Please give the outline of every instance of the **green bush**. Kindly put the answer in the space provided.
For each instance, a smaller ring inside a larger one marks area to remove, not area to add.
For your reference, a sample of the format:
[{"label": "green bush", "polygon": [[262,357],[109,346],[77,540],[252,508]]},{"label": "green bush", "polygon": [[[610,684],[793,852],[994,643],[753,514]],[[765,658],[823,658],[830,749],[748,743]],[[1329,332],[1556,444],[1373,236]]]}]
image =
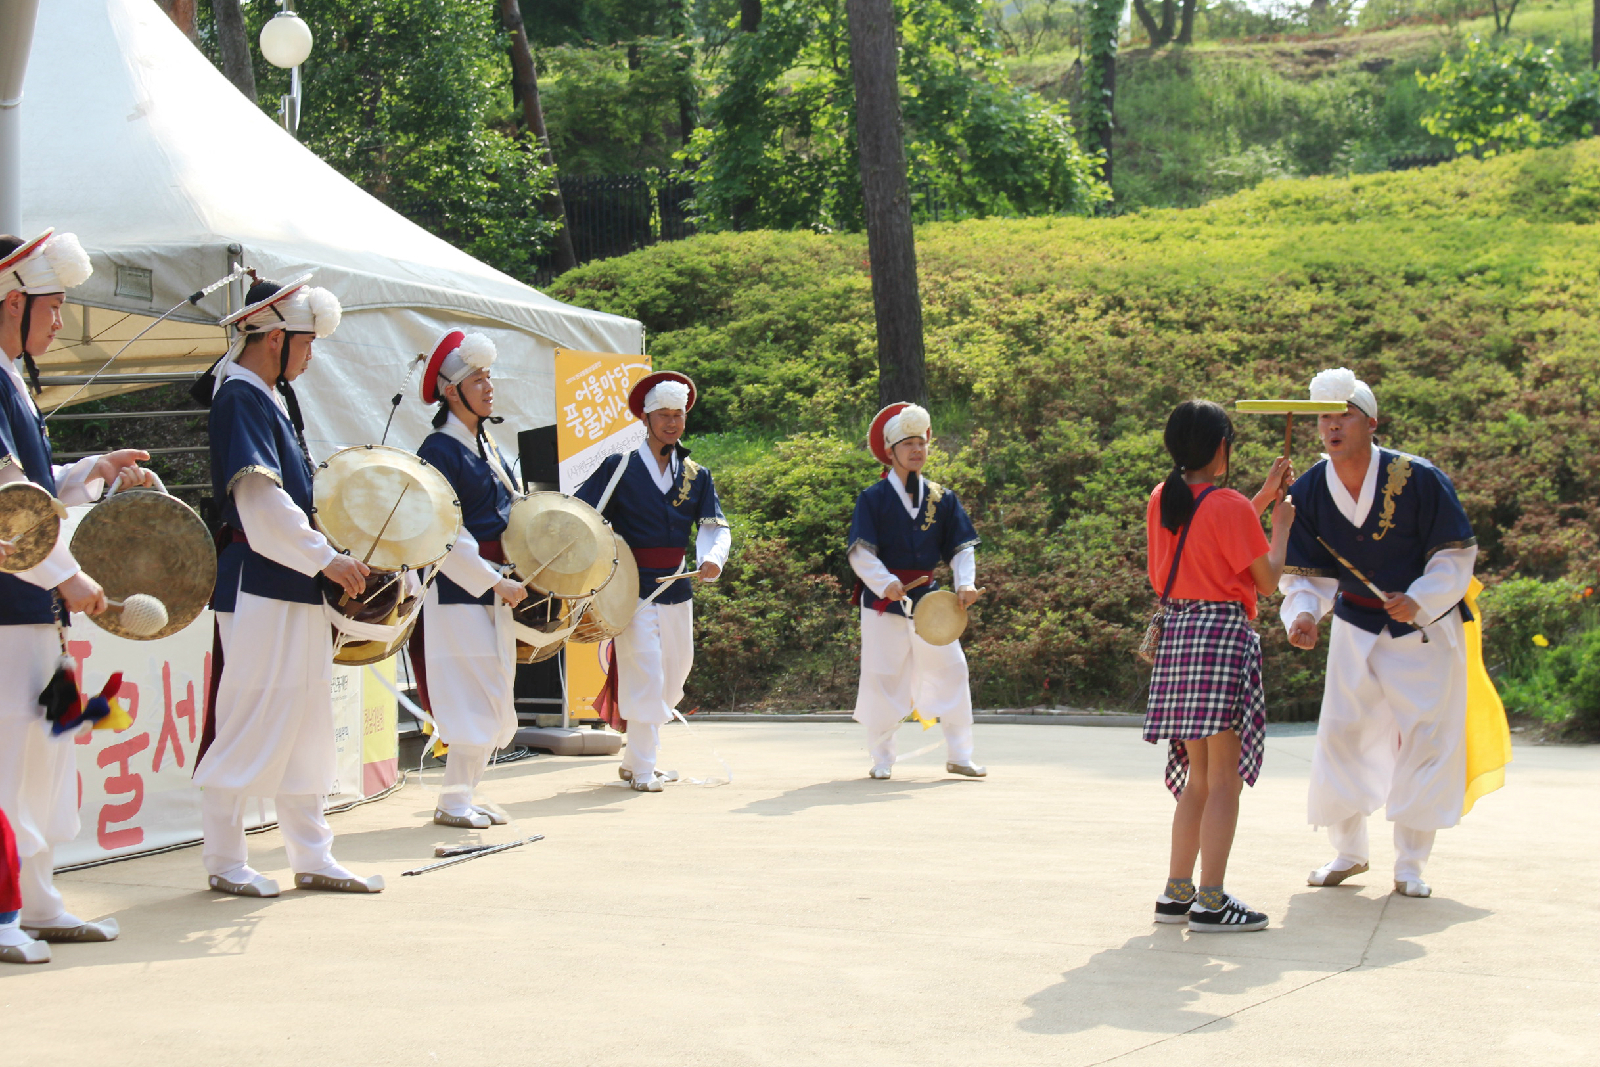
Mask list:
[{"label": "green bush", "polygon": [[[979,579],[987,587],[966,640],[978,702],[1016,706],[1046,700],[1138,706],[1147,677],[1132,654],[1154,596],[1143,573],[1145,497],[1167,469],[1159,428],[1181,399],[1299,396],[1316,370],[1344,364],[1373,384],[1381,401],[1383,442],[1433,459],[1454,478],[1481,544],[1480,574],[1553,580],[1591,575],[1600,553],[1595,457],[1600,445],[1600,233],[1579,221],[1585,185],[1600,190],[1600,144],[1583,144],[1376,178],[1270,184],[1202,208],[1109,219],[990,220],[923,226],[917,235],[936,440],[931,476],[957,490],[983,536]],[[842,627],[720,676],[738,684],[740,702],[813,703],[854,670],[843,551],[849,506],[877,473],[860,442],[876,403],[876,368],[865,240],[844,234],[748,233],[705,236],[584,267],[560,278],[554,296],[644,319],[657,365],[687,371],[704,387],[690,435],[713,433],[706,450],[736,528],[736,560],[751,546],[786,555],[760,588],[773,604],[816,604]],[[1261,621],[1272,705],[1315,699],[1321,688],[1321,655],[1289,650],[1270,602]],[[1281,419],[1239,416],[1234,484],[1252,490],[1282,446]],[[699,671],[694,698],[714,703],[732,698]],[[1296,458],[1303,468],[1317,453],[1309,427],[1298,438]],[[726,612],[768,612],[730,603]]]}]

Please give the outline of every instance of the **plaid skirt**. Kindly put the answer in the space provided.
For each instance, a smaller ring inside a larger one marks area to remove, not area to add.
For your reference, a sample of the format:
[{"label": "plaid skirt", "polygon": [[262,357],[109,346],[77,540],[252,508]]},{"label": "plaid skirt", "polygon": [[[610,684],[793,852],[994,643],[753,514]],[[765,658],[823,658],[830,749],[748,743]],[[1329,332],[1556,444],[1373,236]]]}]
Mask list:
[{"label": "plaid skirt", "polygon": [[1265,716],[1260,641],[1239,602],[1169,601],[1149,691],[1143,735],[1146,741],[1169,740],[1169,756],[1165,773],[1166,785],[1175,797],[1180,796],[1188,780],[1189,762],[1185,740],[1200,739],[1232,728],[1239,737],[1241,746],[1238,769],[1241,779],[1252,786],[1258,778],[1263,756]]}]

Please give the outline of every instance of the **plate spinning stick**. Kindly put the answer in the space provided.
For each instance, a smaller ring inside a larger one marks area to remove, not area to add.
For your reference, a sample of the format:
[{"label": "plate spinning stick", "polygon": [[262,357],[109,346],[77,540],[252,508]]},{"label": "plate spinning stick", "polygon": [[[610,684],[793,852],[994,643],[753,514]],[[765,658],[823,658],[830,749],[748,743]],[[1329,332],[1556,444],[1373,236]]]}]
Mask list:
[{"label": "plate spinning stick", "polygon": [[1345,402],[1283,399],[1279,400],[1266,399],[1262,400],[1236,400],[1236,411],[1263,414],[1282,414],[1287,415],[1283,454],[1286,459],[1291,455],[1294,415],[1301,414],[1341,413],[1348,407]]}]

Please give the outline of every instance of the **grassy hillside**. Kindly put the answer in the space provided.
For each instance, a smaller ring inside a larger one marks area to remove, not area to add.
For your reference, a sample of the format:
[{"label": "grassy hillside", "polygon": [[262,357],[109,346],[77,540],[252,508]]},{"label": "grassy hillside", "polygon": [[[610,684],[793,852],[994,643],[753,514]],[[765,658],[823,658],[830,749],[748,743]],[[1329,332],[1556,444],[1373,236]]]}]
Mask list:
[{"label": "grassy hillside", "polygon": [[[980,704],[1056,701],[1137,705],[1147,678],[1131,654],[1153,598],[1142,572],[1144,498],[1167,467],[1158,436],[1167,412],[1181,399],[1302,395],[1309,376],[1326,366],[1349,365],[1377,388],[1385,443],[1433,458],[1454,476],[1483,547],[1480,572],[1545,580],[1588,577],[1600,555],[1600,432],[1592,415],[1600,393],[1600,237],[1593,224],[1600,142],[1376,178],[1274,183],[1202,208],[1111,219],[991,220],[923,227],[918,235],[937,439],[932,475],[958,491],[979,525],[982,580],[989,590],[966,642]],[[865,240],[797,233],[744,233],[699,238],[588,266],[561,279],[554,296],[643,319],[657,364],[691,373],[704,390],[690,440],[716,473],[739,545],[727,581],[704,601],[693,700],[709,705],[847,705],[855,684],[855,637],[845,601],[844,535],[853,495],[878,473],[860,443],[877,391]],[[1290,651],[1269,609],[1263,622],[1270,698],[1281,713],[1320,691],[1320,656]],[[1281,443],[1281,421],[1240,416],[1235,485],[1253,490]],[[1312,440],[1302,434],[1296,460],[1302,468],[1316,459]]]},{"label": "grassy hillside", "polygon": [[[1426,5],[1397,0],[1365,4],[1362,25],[1326,34],[1219,40],[1212,35],[1227,29],[1200,24],[1195,45],[1153,50],[1128,41],[1118,60],[1114,185],[1119,209],[1194,206],[1272,178],[1369,173],[1453,154],[1450,143],[1425,133],[1419,121],[1431,102],[1417,82],[1418,73],[1432,73],[1472,35],[1491,39],[1494,23],[1485,17],[1428,25],[1414,21]],[[1577,0],[1534,0],[1520,4],[1509,40],[1555,49],[1572,68],[1587,68],[1592,7]],[[1076,50],[1011,57],[1006,64],[1016,82],[1077,105],[1081,88]],[[1413,21],[1385,27],[1409,15]]]}]

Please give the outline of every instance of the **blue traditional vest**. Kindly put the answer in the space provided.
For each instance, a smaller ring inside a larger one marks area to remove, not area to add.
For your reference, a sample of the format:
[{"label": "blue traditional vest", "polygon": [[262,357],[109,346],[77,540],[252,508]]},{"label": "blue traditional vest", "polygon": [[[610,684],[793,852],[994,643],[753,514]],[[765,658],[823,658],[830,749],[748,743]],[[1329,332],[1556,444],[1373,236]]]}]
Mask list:
[{"label": "blue traditional vest", "polygon": [[[886,476],[857,496],[848,539],[847,552],[859,544],[871,551],[891,571],[931,571],[942,561],[947,564],[963,549],[981,543],[956,494],[932,481],[926,481],[922,503],[915,518],[906,512],[900,488]],[[909,592],[913,605],[939,585],[936,580]],[[870,607],[876,598],[870,590],[862,589],[857,597],[861,607]],[[891,602],[885,610],[904,616],[906,612],[899,602]]]},{"label": "blue traditional vest", "polygon": [[[28,480],[55,494],[56,488],[53,472],[53,454],[44,423],[25,396],[20,393],[12,376],[0,369],[0,445],[5,454],[0,460],[0,467],[17,462]],[[57,619],[54,594],[9,573],[0,572],[0,625],[19,625],[52,624]],[[61,619],[65,622],[66,614],[63,609]]]},{"label": "blue traditional vest", "polygon": [[[271,396],[249,381],[236,377],[227,379],[216,393],[209,415],[211,469],[214,499],[222,503],[222,518],[229,531],[245,532],[231,493],[238,480],[251,472],[265,474],[278,484],[310,519],[313,513],[311,464],[303,454],[289,418]],[[306,575],[255,552],[247,543],[235,540],[223,543],[219,554],[214,609],[222,613],[235,611],[237,591],[291,603],[318,604],[323,600],[315,575]]]},{"label": "blue traditional vest", "polygon": [[[419,457],[441,471],[457,494],[464,526],[478,543],[499,542],[506,527],[513,499],[510,491],[496,475],[484,458],[454,435],[440,430],[429,435],[418,450]],[[436,579],[440,604],[492,604],[496,601],[493,588],[479,597],[474,597],[441,573]],[[502,468],[509,471],[510,467],[503,453],[496,449]]]},{"label": "blue traditional vest", "polygon": [[[1403,593],[1423,574],[1429,560],[1439,551],[1469,547],[1477,543],[1450,479],[1425,459],[1381,448],[1375,497],[1364,522],[1358,528],[1342,515],[1333,501],[1327,480],[1335,476],[1330,461],[1320,461],[1298,479],[1290,491],[1297,511],[1287,550],[1285,573],[1337,579],[1340,587],[1333,614],[1364,631],[1401,637],[1417,628],[1392,620],[1376,601],[1373,591],[1338,561],[1340,556],[1385,593]],[[1464,603],[1457,605],[1464,619],[1471,617]]]},{"label": "blue traditional vest", "polygon": [[[577,491],[577,498],[596,507],[619,462],[628,464],[603,514],[632,550],[668,549],[686,552],[693,531],[700,525],[727,526],[710,471],[687,457],[687,449],[678,449],[682,467],[670,490],[663,494],[645,465],[645,458],[636,450],[606,458]],[[671,584],[654,602],[665,606],[692,600],[692,580],[682,580]],[[677,568],[649,566],[642,559],[639,566],[641,598],[657,589],[656,578],[670,574]]]}]

